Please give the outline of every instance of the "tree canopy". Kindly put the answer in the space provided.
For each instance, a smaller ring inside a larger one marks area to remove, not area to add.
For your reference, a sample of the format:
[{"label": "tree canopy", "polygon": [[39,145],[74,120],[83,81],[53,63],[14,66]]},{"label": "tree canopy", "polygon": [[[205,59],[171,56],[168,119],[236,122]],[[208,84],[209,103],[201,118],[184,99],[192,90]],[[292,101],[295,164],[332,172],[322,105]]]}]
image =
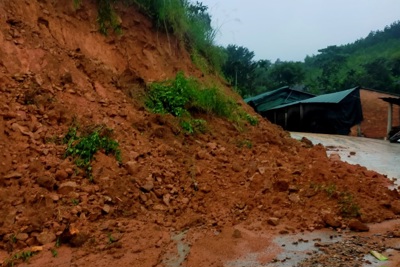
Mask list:
[{"label": "tree canopy", "polygon": [[394,93],[400,94],[400,20],[386,27],[381,31],[373,31],[368,36],[353,43],[339,46],[335,45],[320,49],[318,55],[306,56],[304,62],[279,61],[272,63],[268,60],[262,60],[254,61],[254,52],[248,50],[247,48],[235,45],[229,45],[226,49],[228,59],[224,65],[223,72],[232,85],[237,86],[240,94],[244,97],[252,96],[284,86],[294,86],[317,94],[338,91],[358,86]]}]

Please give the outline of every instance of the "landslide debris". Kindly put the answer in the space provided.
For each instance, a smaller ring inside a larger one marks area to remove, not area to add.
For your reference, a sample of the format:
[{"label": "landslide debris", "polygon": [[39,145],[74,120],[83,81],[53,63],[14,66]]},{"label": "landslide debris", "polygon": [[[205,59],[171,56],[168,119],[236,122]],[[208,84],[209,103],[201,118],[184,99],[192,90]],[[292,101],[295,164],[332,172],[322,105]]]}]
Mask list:
[{"label": "landslide debris", "polygon": [[[0,2],[0,187],[0,250],[5,256],[35,246],[65,245],[80,248],[76,260],[109,250],[118,261],[129,243],[124,235],[136,239],[135,252],[143,261],[137,266],[154,266],[159,263],[166,246],[171,242],[167,231],[191,229],[218,229],[244,222],[257,223],[263,228],[284,233],[328,227],[346,228],[349,220],[355,217],[363,223],[376,222],[394,218],[400,214],[400,203],[398,190],[388,190],[386,177],[359,166],[354,166],[327,158],[324,147],[296,141],[280,128],[259,117],[260,123],[255,127],[246,122],[240,130],[229,121],[218,117],[206,116],[208,132],[192,135],[178,131],[175,118],[170,115],[156,115],[146,110],[142,101],[148,83],[174,77],[179,70],[208,84],[212,78],[206,77],[191,63],[190,56],[176,40],[155,31],[149,20],[133,8],[121,11],[123,35],[103,36],[96,31],[96,7],[89,1],[76,10],[70,1],[4,1]],[[64,157],[67,146],[61,141],[72,125],[78,125],[83,129],[101,125],[112,130],[112,139],[116,141],[121,152],[121,163],[100,149],[91,160],[91,180],[71,157]],[[236,95],[236,100],[243,109],[252,114],[251,110]],[[230,90],[217,80],[217,84],[226,91]]]}]

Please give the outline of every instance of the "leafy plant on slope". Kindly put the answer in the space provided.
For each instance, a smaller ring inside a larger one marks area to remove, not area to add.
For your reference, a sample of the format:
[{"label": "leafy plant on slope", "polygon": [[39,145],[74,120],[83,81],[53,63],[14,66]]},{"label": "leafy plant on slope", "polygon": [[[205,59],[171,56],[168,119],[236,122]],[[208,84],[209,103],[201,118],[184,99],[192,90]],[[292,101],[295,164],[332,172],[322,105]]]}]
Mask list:
[{"label": "leafy plant on slope", "polygon": [[91,161],[93,160],[94,156],[98,150],[103,150],[106,155],[110,154],[114,155],[118,162],[121,162],[121,154],[118,142],[114,140],[110,137],[112,130],[103,127],[103,126],[99,126],[94,128],[91,132],[87,134],[82,136],[78,136],[77,131],[77,127],[70,127],[69,130],[63,139],[63,143],[68,145],[65,152],[65,157],[71,156],[75,159],[75,163],[78,167],[83,168],[91,180],[93,179],[92,174],[92,168]]},{"label": "leafy plant on slope", "polygon": [[253,125],[257,124],[258,120],[242,110],[234,100],[221,93],[217,88],[202,88],[199,82],[191,78],[186,78],[181,71],[176,75],[175,79],[160,83],[153,83],[150,87],[145,104],[152,112],[162,114],[171,114],[180,119],[180,123],[185,132],[189,133],[204,132],[205,128],[205,121],[200,119],[193,119],[193,116],[200,114],[206,114],[219,116],[227,119],[239,125],[242,121],[246,121]]}]

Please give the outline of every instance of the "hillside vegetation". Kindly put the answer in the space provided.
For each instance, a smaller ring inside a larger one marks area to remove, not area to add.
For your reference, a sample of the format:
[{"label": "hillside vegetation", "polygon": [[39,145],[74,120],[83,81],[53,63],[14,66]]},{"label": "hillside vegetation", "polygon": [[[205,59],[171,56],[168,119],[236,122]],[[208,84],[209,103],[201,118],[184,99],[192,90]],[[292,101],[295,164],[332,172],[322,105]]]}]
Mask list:
[{"label": "hillside vegetation", "polygon": [[366,37],[347,45],[331,46],[319,50],[319,54],[305,57],[304,62],[277,61],[273,63],[266,59],[253,61],[254,53],[243,47],[235,45],[230,45],[226,48],[228,59],[223,69],[226,77],[230,80],[232,85],[237,86],[238,92],[244,97],[251,96],[287,85],[308,91],[316,94],[339,91],[357,86],[361,86],[387,92],[400,94],[400,22],[395,22],[381,31],[372,32]]},{"label": "hillside vegetation", "polygon": [[[251,96],[287,85],[318,94],[338,91],[358,86],[394,93],[400,93],[400,22],[396,22],[382,30],[371,33],[366,37],[349,44],[338,46],[334,45],[319,50],[319,54],[305,57],[304,62],[287,62],[278,60],[272,64],[268,59],[253,61],[254,53],[246,48],[235,44],[222,47],[213,44],[216,32],[211,25],[211,17],[207,11],[208,7],[199,2],[193,3],[187,0],[156,0],[152,1],[136,0],[124,0],[124,5],[131,5],[138,6],[142,12],[151,18],[157,30],[178,37],[182,45],[186,47],[190,52],[192,60],[203,73],[217,73],[226,78],[243,97]],[[100,30],[103,34],[107,34],[111,31],[121,35],[122,30],[119,24],[118,14],[114,8],[115,4],[119,0],[98,0],[98,21]],[[74,0],[78,8],[82,0]]]}]

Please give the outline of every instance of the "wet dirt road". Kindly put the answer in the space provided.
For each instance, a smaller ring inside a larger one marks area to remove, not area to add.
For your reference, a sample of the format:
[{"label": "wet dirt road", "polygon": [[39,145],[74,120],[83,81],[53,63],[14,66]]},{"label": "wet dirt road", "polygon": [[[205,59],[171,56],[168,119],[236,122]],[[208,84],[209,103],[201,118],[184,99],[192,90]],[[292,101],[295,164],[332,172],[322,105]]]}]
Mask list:
[{"label": "wet dirt road", "polygon": [[398,165],[400,161],[400,144],[390,142],[386,140],[382,140],[358,137],[309,133],[291,132],[292,137],[299,140],[303,137],[307,138],[315,145],[319,143],[323,145],[327,148],[327,154],[336,153],[340,155],[341,160],[353,164],[358,164],[372,170],[385,175],[389,178],[396,178],[395,183],[400,187],[400,169]]}]

